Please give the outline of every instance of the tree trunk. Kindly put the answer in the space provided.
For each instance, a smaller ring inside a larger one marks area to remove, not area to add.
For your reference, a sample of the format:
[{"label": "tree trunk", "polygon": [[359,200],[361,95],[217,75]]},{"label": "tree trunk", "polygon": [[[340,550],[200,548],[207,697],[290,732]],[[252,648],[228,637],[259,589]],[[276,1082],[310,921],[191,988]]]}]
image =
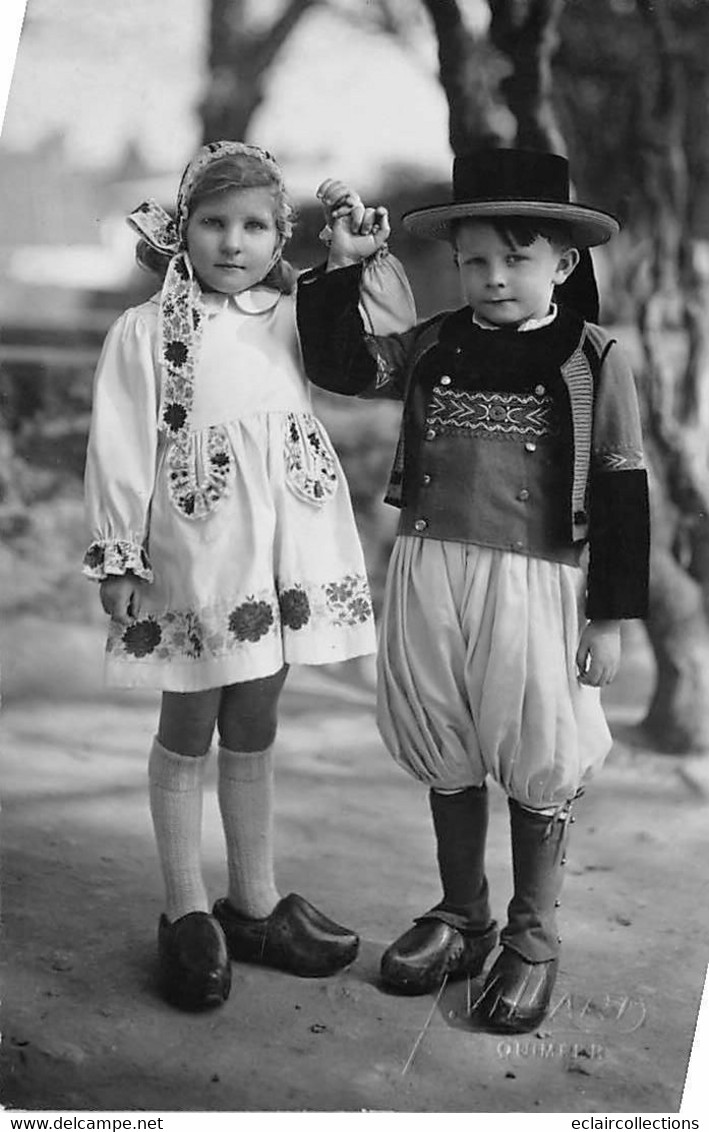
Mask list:
[{"label": "tree trunk", "polygon": [[691,143],[687,133],[687,110],[695,95],[709,90],[706,74],[698,90],[678,47],[677,31],[664,0],[638,0],[638,7],[652,33],[658,64],[657,84],[646,86],[643,113],[638,125],[645,168],[639,172],[648,215],[644,218],[652,234],[645,295],[640,297],[639,324],[646,365],[640,387],[654,468],[653,545],[650,612],[647,627],[657,666],[657,684],[644,725],[658,748],[675,753],[709,749],[709,468],[707,462],[707,429],[709,422],[709,266],[703,244],[694,237],[691,202],[693,194],[707,188],[696,183],[689,173]]},{"label": "tree trunk", "polygon": [[285,42],[301,18],[319,0],[290,0],[280,15],[264,29],[250,18],[248,0],[211,0],[210,13],[208,59],[208,87],[200,106],[204,143],[222,139],[245,140],[252,118],[264,99],[271,65]]},{"label": "tree trunk", "polygon": [[654,746],[666,753],[683,754],[692,751],[709,749],[709,715],[706,706],[709,701],[709,638],[707,634],[702,589],[677,562],[673,554],[663,547],[654,547],[652,555],[653,580],[650,615],[647,626],[649,639],[653,649],[657,671],[656,685],[643,726],[651,738]]},{"label": "tree trunk", "polygon": [[466,25],[457,0],[423,0],[434,27],[438,43],[439,77],[449,106],[449,136],[452,152],[457,155],[482,147],[509,144],[512,136],[512,124],[496,96],[496,88],[501,78],[501,72],[484,42],[477,39]]},{"label": "tree trunk", "polygon": [[553,107],[551,61],[558,45],[558,24],[564,0],[489,0],[491,14],[490,37],[493,44],[511,62],[510,72],[501,80],[501,90],[517,124],[515,143],[518,147],[563,154],[565,150],[564,140],[559,129]]}]

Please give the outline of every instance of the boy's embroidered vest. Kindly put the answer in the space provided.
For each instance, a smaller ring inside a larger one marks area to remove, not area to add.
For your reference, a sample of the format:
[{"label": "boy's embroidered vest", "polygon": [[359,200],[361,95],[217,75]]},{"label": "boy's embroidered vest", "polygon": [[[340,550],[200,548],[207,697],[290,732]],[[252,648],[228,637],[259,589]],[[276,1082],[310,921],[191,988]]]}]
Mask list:
[{"label": "boy's embroidered vest", "polygon": [[[585,323],[576,347],[559,368],[568,393],[573,437],[573,471],[569,518],[572,542],[584,541],[588,532],[588,516],[586,506],[586,494],[591,461],[591,450],[595,388],[604,354],[613,340],[602,329],[592,324]],[[406,374],[407,397],[418,367],[427,353],[438,345],[441,326],[445,315],[441,315],[424,328],[412,351]],[[404,427],[402,423],[385,499],[387,503],[398,508],[403,506],[405,451]]]}]

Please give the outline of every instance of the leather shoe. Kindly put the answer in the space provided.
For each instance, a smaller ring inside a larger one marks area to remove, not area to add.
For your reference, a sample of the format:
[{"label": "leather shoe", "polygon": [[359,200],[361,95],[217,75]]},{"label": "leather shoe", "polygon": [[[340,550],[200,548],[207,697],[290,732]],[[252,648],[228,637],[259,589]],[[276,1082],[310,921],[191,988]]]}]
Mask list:
[{"label": "leather shoe", "polygon": [[428,993],[438,989],[447,975],[450,980],[479,975],[487,956],[496,944],[497,935],[494,923],[478,934],[465,934],[442,920],[423,918],[388,947],[381,960],[381,978],[386,987],[401,994],[415,995]]},{"label": "leather shoe", "polygon": [[224,933],[214,917],[204,912],[191,912],[171,923],[163,913],[160,918],[158,930],[158,949],[161,989],[167,1001],[181,1009],[195,1011],[219,1006],[227,1000],[231,986],[231,971]]},{"label": "leather shoe", "polygon": [[547,1013],[558,969],[558,958],[553,958],[547,961],[534,963],[527,962],[522,956],[508,948],[504,948],[488,974],[481,996],[476,1005],[475,1012],[477,1019],[488,1029],[502,1033],[523,1033],[532,1030],[542,1022]]},{"label": "leather shoe", "polygon": [[223,928],[231,958],[238,961],[251,962],[273,967],[304,977],[321,977],[331,975],[352,963],[358,952],[359,936],[332,921],[296,893],[291,893],[280,900],[270,915],[261,919],[249,918],[239,913],[225,897],[215,903],[213,913]]}]

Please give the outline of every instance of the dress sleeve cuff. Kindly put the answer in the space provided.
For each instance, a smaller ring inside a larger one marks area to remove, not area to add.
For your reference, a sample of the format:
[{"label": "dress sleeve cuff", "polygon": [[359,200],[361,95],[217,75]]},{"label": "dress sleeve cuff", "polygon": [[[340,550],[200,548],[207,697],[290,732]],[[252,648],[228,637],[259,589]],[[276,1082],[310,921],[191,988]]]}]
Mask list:
[{"label": "dress sleeve cuff", "polygon": [[381,249],[364,263],[360,285],[360,307],[367,332],[372,335],[382,336],[406,332],[416,325],[417,318],[414,298],[404,270],[398,259],[386,247]]},{"label": "dress sleeve cuff", "polygon": [[129,572],[148,582],[154,581],[153,572],[147,555],[144,549],[139,543],[120,539],[103,539],[92,542],[84,556],[82,570],[84,575],[95,580],[101,581],[110,576],[123,576]]}]

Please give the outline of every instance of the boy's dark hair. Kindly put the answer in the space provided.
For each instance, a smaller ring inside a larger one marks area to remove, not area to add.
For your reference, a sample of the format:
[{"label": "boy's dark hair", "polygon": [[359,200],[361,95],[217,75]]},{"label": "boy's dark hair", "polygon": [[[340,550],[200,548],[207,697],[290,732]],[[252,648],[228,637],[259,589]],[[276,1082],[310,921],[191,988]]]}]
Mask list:
[{"label": "boy's dark hair", "polygon": [[556,250],[565,251],[574,245],[571,225],[563,221],[549,220],[542,218],[515,216],[492,216],[490,217],[462,217],[451,222],[451,242],[455,243],[457,232],[462,224],[472,221],[489,224],[503,241],[512,249],[516,247],[528,247],[539,237],[546,239]]}]

